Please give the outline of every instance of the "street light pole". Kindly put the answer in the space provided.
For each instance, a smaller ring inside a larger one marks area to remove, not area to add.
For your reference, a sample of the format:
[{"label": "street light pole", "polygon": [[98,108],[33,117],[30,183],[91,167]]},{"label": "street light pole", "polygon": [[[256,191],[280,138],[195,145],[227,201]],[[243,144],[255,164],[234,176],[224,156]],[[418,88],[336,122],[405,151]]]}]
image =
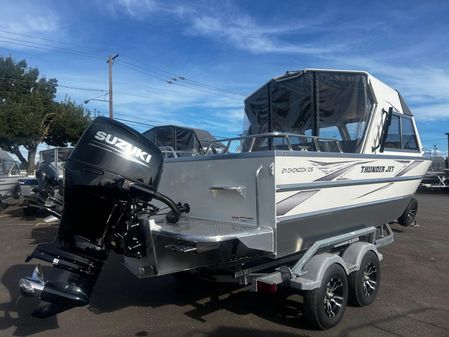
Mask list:
[{"label": "street light pole", "polygon": [[109,65],[109,118],[113,119],[113,95],[112,76],[112,69],[113,61],[120,55],[118,54],[114,55],[116,56],[109,55],[109,57],[107,62]]}]

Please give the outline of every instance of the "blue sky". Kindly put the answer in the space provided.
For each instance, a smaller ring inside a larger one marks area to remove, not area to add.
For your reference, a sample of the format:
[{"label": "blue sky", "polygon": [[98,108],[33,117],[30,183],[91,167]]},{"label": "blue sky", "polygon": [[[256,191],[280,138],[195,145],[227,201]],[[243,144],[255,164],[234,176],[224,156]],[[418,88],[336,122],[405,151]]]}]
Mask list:
[{"label": "blue sky", "polygon": [[[449,2],[445,1],[281,1],[163,1],[141,0],[77,1],[2,1],[0,15],[0,54],[27,60],[29,65],[38,67],[44,76],[57,78],[62,86],[97,89],[105,92],[58,88],[58,99],[68,95],[79,103],[106,93],[108,84],[106,59],[109,54],[120,53],[114,68],[114,109],[116,117],[148,124],[183,124],[207,129],[219,136],[231,136],[241,132],[243,120],[243,99],[270,78],[286,71],[310,67],[366,70],[402,93],[416,117],[423,142],[428,150],[436,143],[440,150],[447,151],[447,141],[444,133],[449,131]],[[85,107],[107,114],[107,103],[92,101]],[[148,126],[128,123],[140,131],[147,130]],[[171,85],[165,81],[177,76]]]}]

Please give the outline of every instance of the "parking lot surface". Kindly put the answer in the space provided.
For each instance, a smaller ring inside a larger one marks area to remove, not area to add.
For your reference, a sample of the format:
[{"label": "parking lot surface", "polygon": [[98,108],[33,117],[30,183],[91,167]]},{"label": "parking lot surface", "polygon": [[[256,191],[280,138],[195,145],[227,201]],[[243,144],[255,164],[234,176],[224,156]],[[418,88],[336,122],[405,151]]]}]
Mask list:
[{"label": "parking lot surface", "polygon": [[382,285],[376,302],[370,306],[362,308],[348,307],[341,323],[329,331],[313,331],[301,317],[301,297],[294,294],[263,295],[252,293],[245,289],[168,276],[149,279],[137,279],[122,266],[117,256],[111,256],[96,285],[89,306],[73,309],[45,319],[33,318],[31,313],[37,304],[37,300],[21,297],[18,288],[18,278],[31,274],[34,267],[33,263],[26,264],[24,260],[36,244],[51,241],[57,232],[57,226],[43,222],[43,217],[25,218],[17,205],[12,205],[0,214],[0,336],[164,336],[200,337],[205,336],[239,337],[244,336],[275,336],[279,337],[300,336],[415,336],[430,337],[449,336],[449,194],[421,194],[417,196],[419,203],[418,220],[419,228],[394,225],[395,243],[381,249],[384,259],[382,263]]}]

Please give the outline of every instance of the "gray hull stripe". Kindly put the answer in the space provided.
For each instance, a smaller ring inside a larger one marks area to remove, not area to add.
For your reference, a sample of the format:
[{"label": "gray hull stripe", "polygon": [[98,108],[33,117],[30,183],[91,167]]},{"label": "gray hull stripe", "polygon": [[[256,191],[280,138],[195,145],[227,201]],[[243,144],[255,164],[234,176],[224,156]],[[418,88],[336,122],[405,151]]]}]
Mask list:
[{"label": "gray hull stripe", "polygon": [[379,201],[368,202],[364,203],[360,203],[353,205],[333,208],[311,212],[293,215],[277,217],[275,222],[278,224],[284,224],[293,222],[307,218],[311,217],[327,215],[341,211],[350,209],[354,209],[366,206],[372,206],[390,202],[410,198],[415,194],[411,194],[409,195],[387,199],[383,199]]},{"label": "gray hull stripe", "polygon": [[421,160],[418,160],[413,162],[407,166],[402,170],[398,173],[397,172],[396,176],[402,176],[419,165],[423,162],[425,161]]},{"label": "gray hull stripe", "polygon": [[341,175],[345,173],[351,169],[355,166],[362,164],[368,163],[371,161],[364,161],[362,162],[357,162],[336,170],[337,171],[335,171],[316,180],[314,181],[329,181],[333,180],[337,178]]},{"label": "gray hull stripe", "polygon": [[276,214],[277,216],[281,216],[287,213],[294,208],[308,199],[320,190],[312,190],[310,191],[305,191],[299,192],[281,201],[276,204]]},{"label": "gray hull stripe", "polygon": [[294,184],[284,184],[276,185],[276,192],[283,192],[305,190],[326,188],[347,186],[376,184],[416,180],[421,180],[424,176],[399,176],[397,177],[385,178],[369,179],[347,180],[342,180],[322,182],[318,182]]},{"label": "gray hull stripe", "polygon": [[394,183],[389,183],[385,185],[375,189],[375,190],[368,192],[354,199],[356,199],[361,198],[370,194],[386,189],[392,186],[393,186]]}]

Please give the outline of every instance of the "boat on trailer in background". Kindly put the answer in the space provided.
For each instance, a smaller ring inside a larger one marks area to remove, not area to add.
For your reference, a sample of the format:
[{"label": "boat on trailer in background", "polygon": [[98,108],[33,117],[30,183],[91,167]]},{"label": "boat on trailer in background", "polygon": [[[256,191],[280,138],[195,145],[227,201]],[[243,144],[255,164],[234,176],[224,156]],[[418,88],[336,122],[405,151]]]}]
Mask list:
[{"label": "boat on trailer in background", "polygon": [[44,210],[52,215],[50,218],[56,219],[61,217],[63,205],[63,188],[64,166],[74,147],[55,147],[55,148],[43,150],[39,152],[39,164],[34,177],[26,177],[19,179],[20,192],[24,199],[23,212],[25,216],[31,216],[35,214],[40,210]]},{"label": "boat on trailer in background", "polygon": [[[160,125],[152,128],[142,133],[155,144],[159,147],[165,159],[190,156],[205,155],[208,150],[215,154],[223,152],[224,147],[209,131],[201,129],[172,125]],[[210,148],[208,146],[212,144]]]},{"label": "boat on trailer in background", "polygon": [[245,131],[244,136],[216,141],[225,146],[221,154],[215,154],[210,143],[204,155],[164,159],[160,149],[144,136],[123,124],[104,118],[97,118],[82,136],[66,165],[64,192],[65,205],[57,238],[53,243],[38,245],[28,259],[35,258],[49,262],[61,271],[58,283],[44,278],[38,266],[32,276],[19,280],[23,294],[68,307],[87,304],[93,287],[110,250],[123,255],[124,265],[139,278],[190,271],[213,280],[251,284],[254,291],[275,293],[281,285],[295,289],[304,296],[303,315],[315,326],[322,329],[333,327],[341,320],[348,300],[357,305],[368,305],[375,300],[379,288],[381,255],[378,248],[394,241],[389,223],[401,217],[414,201],[413,196],[431,162],[425,160],[413,116],[399,93],[365,72],[308,69],[287,73],[268,82],[245,100]]},{"label": "boat on trailer in background", "polygon": [[17,199],[19,196],[19,186],[18,182],[21,175],[18,164],[13,159],[6,151],[0,149],[0,211],[6,208],[6,204],[2,204],[2,200],[8,198],[13,197]]}]

